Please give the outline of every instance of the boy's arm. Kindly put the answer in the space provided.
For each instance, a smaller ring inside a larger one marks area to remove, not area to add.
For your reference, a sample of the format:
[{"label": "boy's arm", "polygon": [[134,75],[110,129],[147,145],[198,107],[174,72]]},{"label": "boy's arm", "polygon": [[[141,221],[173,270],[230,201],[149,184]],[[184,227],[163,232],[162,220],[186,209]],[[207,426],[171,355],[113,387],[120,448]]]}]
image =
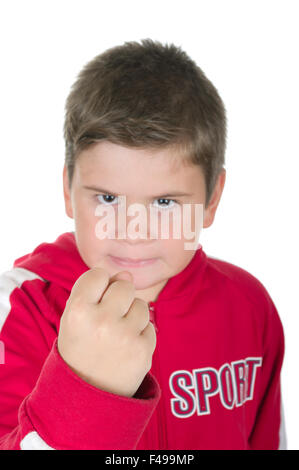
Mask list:
[{"label": "boy's arm", "polygon": [[38,276],[20,282],[17,278],[21,271],[12,270],[0,276],[0,315],[2,328],[0,338],[4,347],[4,364],[0,364],[0,450],[21,449],[134,449],[146,426],[159,400],[161,391],[155,378],[148,372],[134,397],[128,398],[103,391],[90,385],[75,374],[64,361],[58,352],[53,313],[43,293],[44,283]]},{"label": "boy's arm", "polygon": [[267,295],[268,311],[268,318],[266,326],[264,345],[264,349],[261,378],[261,383],[259,397],[259,405],[254,426],[249,441],[251,450],[282,450],[286,449],[286,437],[283,412],[281,390],[281,382],[280,377],[284,354],[284,337],[283,328],[275,306],[269,295]]}]

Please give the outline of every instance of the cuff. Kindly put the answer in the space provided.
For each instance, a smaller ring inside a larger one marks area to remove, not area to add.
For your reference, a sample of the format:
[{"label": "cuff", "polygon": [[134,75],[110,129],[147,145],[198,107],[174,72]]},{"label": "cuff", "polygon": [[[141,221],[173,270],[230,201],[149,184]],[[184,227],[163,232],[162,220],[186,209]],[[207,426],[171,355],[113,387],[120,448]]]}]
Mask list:
[{"label": "cuff", "polygon": [[154,376],[149,371],[133,398],[125,397],[101,390],[89,384],[74,373],[58,352],[56,338],[41,371],[40,375],[33,390],[26,400],[26,408],[27,414],[37,432],[48,445],[58,450],[80,450],[97,449],[130,450],[135,448],[157,405],[161,395],[161,390],[159,384]]}]

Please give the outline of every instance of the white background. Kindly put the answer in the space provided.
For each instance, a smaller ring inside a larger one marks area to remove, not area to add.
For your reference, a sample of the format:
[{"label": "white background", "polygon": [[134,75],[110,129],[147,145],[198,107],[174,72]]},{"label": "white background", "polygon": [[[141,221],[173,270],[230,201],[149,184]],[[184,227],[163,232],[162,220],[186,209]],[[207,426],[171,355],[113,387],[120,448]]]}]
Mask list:
[{"label": "white background", "polygon": [[298,128],[299,99],[298,32],[298,1],[252,0],[212,0],[90,1],[61,0],[57,1],[11,0],[0,4],[0,46],[1,50],[0,109],[1,154],[0,163],[1,230],[0,271],[8,270],[16,258],[30,252],[40,243],[54,241],[59,234],[73,229],[73,221],[65,216],[62,186],[62,173],[64,158],[63,124],[65,99],[76,76],[85,63],[109,47],[129,41],[149,38],[181,46],[200,66],[219,91],[227,108],[228,124],[228,143],[226,157],[227,180],[214,224],[203,232],[201,242],[206,253],[238,265],[255,275],[268,290],[279,312],[285,330],[286,348],[282,380],[288,443],[288,449],[299,449],[298,417],[299,302],[298,249],[298,161],[299,157]]}]

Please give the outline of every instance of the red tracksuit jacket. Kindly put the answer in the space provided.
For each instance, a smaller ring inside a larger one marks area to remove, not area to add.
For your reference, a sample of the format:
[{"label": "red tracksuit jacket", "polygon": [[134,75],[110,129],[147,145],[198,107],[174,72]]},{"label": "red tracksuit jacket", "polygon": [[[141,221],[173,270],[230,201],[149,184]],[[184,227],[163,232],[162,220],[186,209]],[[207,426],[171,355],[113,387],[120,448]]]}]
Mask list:
[{"label": "red tracksuit jacket", "polygon": [[91,386],[76,375],[57,352],[57,341],[60,319],[74,282],[88,269],[77,250],[73,231],[61,235],[52,243],[42,243],[31,253],[17,259],[10,270],[0,276],[0,319],[2,355],[0,366],[0,449],[137,449],[166,450],[189,449],[286,449],[281,400],[280,375],[284,352],[284,337],[281,322],[274,304],[264,286],[248,272],[230,263],[207,256],[201,245],[186,268],[167,282],[155,302],[150,302],[151,318],[157,330],[157,344],[153,357],[152,366],[133,398],[122,397]]}]

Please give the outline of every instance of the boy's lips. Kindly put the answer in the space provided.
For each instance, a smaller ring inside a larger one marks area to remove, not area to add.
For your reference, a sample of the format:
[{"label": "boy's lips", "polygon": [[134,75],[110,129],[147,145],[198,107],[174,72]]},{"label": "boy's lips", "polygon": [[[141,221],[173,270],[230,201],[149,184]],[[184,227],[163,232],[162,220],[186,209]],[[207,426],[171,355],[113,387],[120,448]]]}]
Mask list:
[{"label": "boy's lips", "polygon": [[109,255],[109,258],[116,264],[120,266],[127,267],[140,267],[150,265],[154,263],[157,259],[157,258],[147,258],[140,259],[122,258]]}]

